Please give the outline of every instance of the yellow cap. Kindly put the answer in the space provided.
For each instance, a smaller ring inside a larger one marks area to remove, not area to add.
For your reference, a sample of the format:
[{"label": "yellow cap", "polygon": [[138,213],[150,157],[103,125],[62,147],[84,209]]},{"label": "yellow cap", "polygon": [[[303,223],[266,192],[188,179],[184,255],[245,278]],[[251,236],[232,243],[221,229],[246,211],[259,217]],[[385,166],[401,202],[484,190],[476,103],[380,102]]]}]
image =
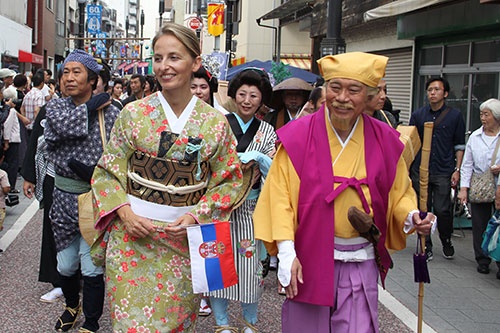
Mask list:
[{"label": "yellow cap", "polygon": [[343,78],[356,80],[372,87],[377,87],[379,82],[385,75],[385,69],[389,58],[387,57],[368,53],[358,52],[347,53],[334,55],[329,55],[322,58],[317,61],[321,73],[325,81],[335,78]]}]

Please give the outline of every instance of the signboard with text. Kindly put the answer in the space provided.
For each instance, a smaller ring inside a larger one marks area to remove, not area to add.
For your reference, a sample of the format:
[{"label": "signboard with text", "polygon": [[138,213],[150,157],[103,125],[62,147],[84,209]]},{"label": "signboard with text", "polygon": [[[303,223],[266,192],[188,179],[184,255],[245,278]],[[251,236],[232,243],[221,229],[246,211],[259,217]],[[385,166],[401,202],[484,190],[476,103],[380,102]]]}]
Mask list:
[{"label": "signboard with text", "polygon": [[[102,55],[106,50],[106,40],[96,40],[96,54],[98,55]],[[108,36],[109,35],[105,32],[98,32],[95,37],[98,38],[107,38]]]},{"label": "signboard with text", "polygon": [[102,6],[100,5],[87,5],[87,27],[88,33],[94,35],[100,32],[101,32],[101,24],[102,10]]}]

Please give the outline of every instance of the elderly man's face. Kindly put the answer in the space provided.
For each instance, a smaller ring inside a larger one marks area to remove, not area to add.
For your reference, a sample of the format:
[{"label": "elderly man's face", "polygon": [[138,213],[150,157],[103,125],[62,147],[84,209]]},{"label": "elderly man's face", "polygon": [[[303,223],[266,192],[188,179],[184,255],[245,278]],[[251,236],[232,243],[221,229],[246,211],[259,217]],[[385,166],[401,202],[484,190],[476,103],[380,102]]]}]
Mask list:
[{"label": "elderly man's face", "polygon": [[76,62],[68,62],[65,66],[63,72],[62,80],[65,91],[68,96],[75,97],[83,97],[87,95],[92,93],[92,85],[94,81],[87,82],[88,80],[88,74],[86,69],[84,65],[80,63]]},{"label": "elderly man's face", "polygon": [[367,104],[367,110],[374,112],[378,110],[382,110],[383,107],[386,99],[386,84],[385,80],[381,80],[377,87],[378,91],[377,95],[374,96]]},{"label": "elderly man's face", "polygon": [[367,90],[365,85],[358,81],[350,79],[336,78],[329,81],[326,90],[326,105],[328,108],[332,124],[337,130],[346,131],[350,130],[356,121],[359,115],[361,115],[365,109],[368,98],[367,97]]},{"label": "elderly man's face", "polygon": [[283,93],[283,102],[288,110],[292,112],[296,112],[300,109],[299,108],[303,106],[305,102],[305,100],[303,92],[299,90],[285,90]]}]

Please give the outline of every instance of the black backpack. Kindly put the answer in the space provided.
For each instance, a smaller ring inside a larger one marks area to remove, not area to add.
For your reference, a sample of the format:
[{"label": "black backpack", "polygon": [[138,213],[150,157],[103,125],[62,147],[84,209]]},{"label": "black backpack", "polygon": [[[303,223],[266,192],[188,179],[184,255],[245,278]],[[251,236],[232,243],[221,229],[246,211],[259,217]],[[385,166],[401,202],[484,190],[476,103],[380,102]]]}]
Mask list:
[{"label": "black backpack", "polygon": [[11,107],[9,105],[5,104],[4,105],[3,101],[0,110],[0,142],[2,145],[3,148],[3,139],[4,129],[3,125],[8,117],[10,112]]}]

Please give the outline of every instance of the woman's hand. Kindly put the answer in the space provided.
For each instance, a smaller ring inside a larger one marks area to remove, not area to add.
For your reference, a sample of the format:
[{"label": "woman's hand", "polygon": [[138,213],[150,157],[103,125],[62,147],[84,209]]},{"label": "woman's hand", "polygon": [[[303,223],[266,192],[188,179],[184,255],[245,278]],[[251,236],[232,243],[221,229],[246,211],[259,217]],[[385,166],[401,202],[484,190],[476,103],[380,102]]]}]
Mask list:
[{"label": "woman's hand", "polygon": [[242,173],[246,172],[248,170],[254,166],[256,161],[252,160],[247,163],[242,163],[241,168]]},{"label": "woman's hand", "polygon": [[465,187],[461,187],[459,192],[457,196],[458,199],[461,204],[467,204],[467,189],[469,189]]},{"label": "woman's hand", "polygon": [[134,213],[129,205],[126,205],[121,207],[116,211],[120,219],[124,222],[127,232],[132,236],[137,238],[141,238],[145,237],[155,230],[154,226],[151,220],[147,218],[139,216]]},{"label": "woman's hand", "polygon": [[196,220],[190,215],[186,214],[177,219],[175,222],[168,225],[164,228],[164,231],[171,236],[171,237],[176,238],[186,237],[187,233],[185,226],[193,225],[196,224]]},{"label": "woman's hand", "polygon": [[491,172],[495,175],[498,175],[500,171],[500,166],[496,165],[492,165],[490,168]]}]

